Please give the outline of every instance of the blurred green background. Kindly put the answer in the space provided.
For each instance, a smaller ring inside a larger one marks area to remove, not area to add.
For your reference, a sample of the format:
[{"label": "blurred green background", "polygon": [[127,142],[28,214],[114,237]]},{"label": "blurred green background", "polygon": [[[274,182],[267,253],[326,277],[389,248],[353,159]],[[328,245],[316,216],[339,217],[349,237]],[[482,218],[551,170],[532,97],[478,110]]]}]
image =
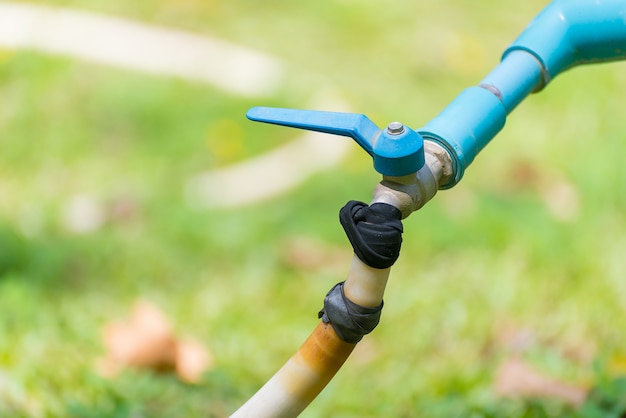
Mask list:
[{"label": "blurred green background", "polygon": [[[315,326],[324,294],[347,273],[352,253],[337,219],[337,211],[348,199],[368,200],[378,179],[367,156],[355,145],[341,165],[314,176],[291,192],[242,208],[201,210],[188,203],[184,185],[198,173],[245,160],[294,139],[298,132],[246,122],[245,111],[255,105],[307,108],[318,94],[332,94],[381,125],[398,119],[416,128],[424,125],[464,88],[478,83],[498,61],[501,53],[546,2],[538,1],[363,2],[340,0],[319,2],[159,0],[70,0],[39,3],[113,15],[220,38],[279,57],[288,70],[280,87],[269,97],[241,98],[205,84],[139,73],[34,51],[0,48],[0,416],[67,417],[224,417],[236,409],[281,366]],[[563,416],[572,412],[554,400],[499,399],[493,388],[499,364],[515,354],[548,376],[582,386],[594,386],[605,376],[616,376],[626,370],[626,336],[622,328],[626,304],[626,194],[624,101],[626,74],[624,63],[577,68],[558,77],[542,93],[531,96],[509,118],[504,130],[475,161],[458,187],[441,193],[422,210],[406,220],[402,256],[392,271],[380,328],[366,338],[338,376],[302,416],[309,417],[344,417]],[[125,316],[136,299],[150,299],[167,313],[178,332],[198,337],[215,356],[215,365],[197,386],[186,385],[168,375],[131,370],[110,381],[99,376],[94,365],[103,352],[101,329],[106,322]],[[83,201],[104,213],[105,223],[84,233],[72,232],[67,219]]]}]

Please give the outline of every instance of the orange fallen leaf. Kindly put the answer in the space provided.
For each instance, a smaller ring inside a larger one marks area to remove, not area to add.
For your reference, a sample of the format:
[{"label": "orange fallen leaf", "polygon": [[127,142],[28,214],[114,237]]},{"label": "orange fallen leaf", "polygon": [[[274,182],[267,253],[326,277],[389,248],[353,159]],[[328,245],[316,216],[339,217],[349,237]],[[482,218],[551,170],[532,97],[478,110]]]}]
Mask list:
[{"label": "orange fallen leaf", "polygon": [[200,380],[202,373],[212,367],[212,357],[206,348],[200,343],[194,340],[178,341],[166,316],[155,306],[143,300],[135,304],[129,318],[123,321],[112,322],[105,326],[103,332],[103,339],[106,352],[105,358],[99,363],[99,370],[104,376],[113,377],[125,368],[139,368],[148,369],[160,372],[176,372],[181,380],[191,383],[196,383]]},{"label": "orange fallen leaf", "polygon": [[507,360],[501,365],[498,371],[495,383],[495,390],[498,395],[505,397],[517,397],[553,399],[558,400],[573,406],[580,406],[584,401],[588,393],[588,389],[560,381],[556,379],[549,377],[535,369],[519,358],[515,357]]}]

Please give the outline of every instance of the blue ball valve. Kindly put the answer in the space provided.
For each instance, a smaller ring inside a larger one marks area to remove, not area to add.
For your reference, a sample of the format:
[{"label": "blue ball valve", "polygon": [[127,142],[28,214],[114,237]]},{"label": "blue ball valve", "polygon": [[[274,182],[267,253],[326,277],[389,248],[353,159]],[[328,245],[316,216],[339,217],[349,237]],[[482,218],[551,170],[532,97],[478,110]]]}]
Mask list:
[{"label": "blue ball valve", "polygon": [[424,141],[420,134],[398,122],[392,122],[385,129],[381,129],[365,115],[360,114],[337,112],[303,110],[267,107],[254,107],[247,112],[247,116],[250,120],[303,129],[343,136],[351,137],[372,157],[375,170],[385,176],[405,176],[419,171],[425,165],[424,146]]}]

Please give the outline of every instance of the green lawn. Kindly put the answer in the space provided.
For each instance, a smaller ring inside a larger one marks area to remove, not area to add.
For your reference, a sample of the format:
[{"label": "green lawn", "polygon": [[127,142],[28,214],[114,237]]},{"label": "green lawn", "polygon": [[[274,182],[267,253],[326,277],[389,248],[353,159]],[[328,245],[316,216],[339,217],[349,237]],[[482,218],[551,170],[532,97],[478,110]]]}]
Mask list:
[{"label": "green lawn", "polygon": [[[378,179],[367,156],[355,146],[344,165],[315,176],[296,190],[254,206],[227,210],[196,210],[185,199],[185,182],[195,174],[257,155],[296,136],[291,130],[256,125],[245,120],[245,110],[254,105],[306,107],[317,94],[333,93],[381,125],[398,119],[418,129],[465,87],[476,84],[497,63],[501,53],[545,2],[511,2],[405,1],[363,3],[341,0],[318,2],[160,0],[131,2],[76,0],[42,2],[117,15],[219,37],[275,55],[286,63],[288,76],[275,96],[258,99],[235,97],[209,86],[26,51],[0,51],[0,417],[223,417],[232,412],[275,372],[314,328],[325,292],[346,275],[352,253],[337,220],[338,209],[350,199],[368,200]],[[309,417],[518,417],[563,416],[572,412],[556,401],[499,400],[492,388],[499,364],[517,350],[526,361],[546,375],[583,386],[597,386],[609,398],[622,387],[611,380],[626,372],[626,336],[622,329],[626,301],[626,176],[621,156],[626,154],[626,125],[622,118],[626,88],[626,66],[621,63],[576,69],[555,79],[544,92],[530,97],[510,117],[503,132],[481,154],[458,186],[441,194],[406,221],[402,256],[392,271],[381,325],[361,345],[340,374],[302,416]],[[111,381],[98,376],[95,364],[104,352],[100,333],[105,323],[127,315],[134,300],[147,298],[165,310],[178,332],[198,337],[215,355],[216,365],[197,386],[186,385],[170,376],[132,370]],[[64,215],[80,198],[98,204],[108,221],[88,234],[69,232]],[[329,257],[326,267],[294,258],[294,242],[309,242],[311,259]],[[512,346],[509,335],[529,335],[523,347]],[[584,417],[601,401],[589,401]]]}]

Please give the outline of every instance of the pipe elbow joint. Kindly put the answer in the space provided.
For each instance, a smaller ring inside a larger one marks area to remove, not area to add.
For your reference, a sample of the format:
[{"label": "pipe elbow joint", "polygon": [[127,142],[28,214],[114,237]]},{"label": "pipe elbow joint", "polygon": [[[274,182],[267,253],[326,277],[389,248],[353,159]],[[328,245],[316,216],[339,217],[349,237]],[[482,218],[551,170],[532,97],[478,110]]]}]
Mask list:
[{"label": "pipe elbow joint", "polygon": [[622,0],[555,0],[542,11],[504,53],[503,58],[513,51],[522,50],[531,54],[541,63],[543,74],[543,83],[539,86],[540,90],[552,79],[561,72],[580,64],[604,62],[626,59],[626,3]]}]

